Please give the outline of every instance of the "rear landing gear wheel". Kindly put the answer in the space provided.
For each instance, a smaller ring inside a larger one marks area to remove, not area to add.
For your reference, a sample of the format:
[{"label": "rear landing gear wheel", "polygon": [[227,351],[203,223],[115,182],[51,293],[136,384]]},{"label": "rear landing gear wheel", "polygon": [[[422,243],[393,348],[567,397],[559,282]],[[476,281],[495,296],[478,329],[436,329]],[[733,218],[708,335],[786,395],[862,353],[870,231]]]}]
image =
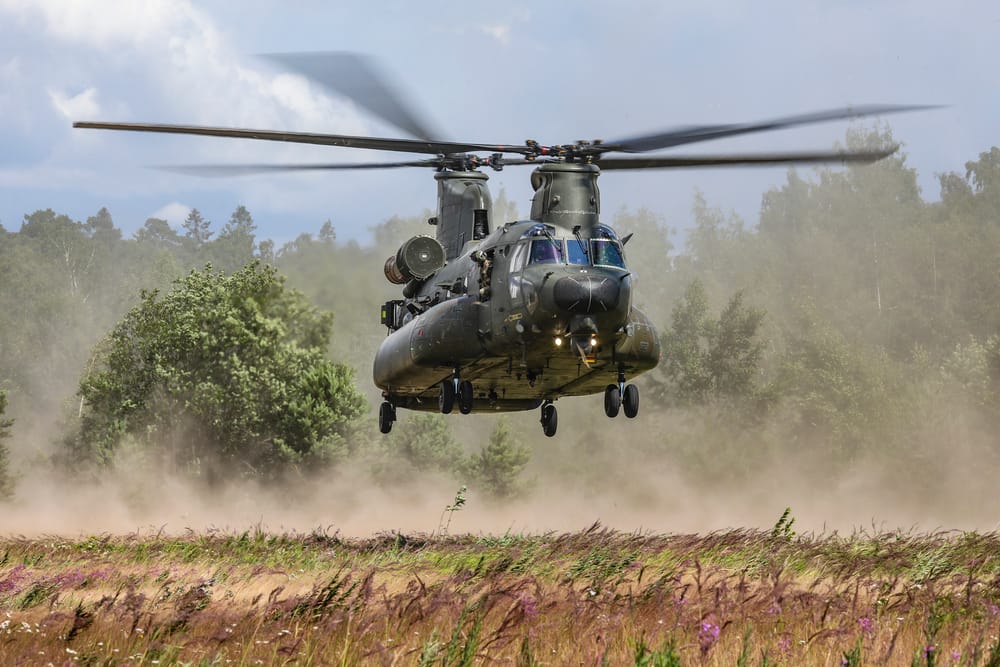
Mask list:
[{"label": "rear landing gear wheel", "polygon": [[462,414],[468,414],[472,411],[473,405],[473,387],[471,382],[466,380],[461,382],[459,385],[458,399],[459,409]]},{"label": "rear landing gear wheel", "polygon": [[442,414],[450,414],[453,408],[456,394],[454,381],[450,378],[441,382],[441,391],[439,395],[439,409]]},{"label": "rear landing gear wheel", "polygon": [[608,384],[605,390],[604,403],[605,414],[610,418],[617,417],[622,401],[621,393],[618,385]]},{"label": "rear landing gear wheel", "polygon": [[393,423],[396,420],[395,409],[391,402],[386,401],[381,404],[379,411],[379,429],[382,434],[387,434],[391,431]]},{"label": "rear landing gear wheel", "polygon": [[558,415],[555,407],[552,403],[548,403],[542,406],[541,413],[541,422],[545,436],[552,437],[556,434],[558,423]]},{"label": "rear landing gear wheel", "polygon": [[637,416],[639,409],[639,393],[638,388],[631,384],[626,386],[622,399],[622,405],[626,417],[633,418]]}]

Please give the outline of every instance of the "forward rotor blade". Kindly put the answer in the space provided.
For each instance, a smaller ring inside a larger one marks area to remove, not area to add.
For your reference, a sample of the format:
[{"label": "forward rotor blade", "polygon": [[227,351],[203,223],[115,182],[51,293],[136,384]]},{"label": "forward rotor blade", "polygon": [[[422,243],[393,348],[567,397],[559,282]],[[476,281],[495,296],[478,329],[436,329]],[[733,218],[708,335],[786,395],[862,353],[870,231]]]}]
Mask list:
[{"label": "forward rotor blade", "polygon": [[517,146],[427,141],[415,139],[393,139],[317,133],[305,133],[235,128],[140,123],[74,122],[73,128],[114,130],[239,138],[345,147],[429,154],[446,154],[479,151],[525,153],[529,150],[524,146]]},{"label": "forward rotor blade", "polygon": [[369,170],[388,169],[408,167],[435,167],[439,166],[439,160],[426,160],[376,163],[303,164],[247,164],[243,165],[229,164],[203,165],[177,165],[155,166],[154,169],[187,175],[222,177],[300,171],[359,170]]},{"label": "forward rotor blade", "polygon": [[720,155],[712,156],[679,156],[636,158],[601,158],[594,161],[603,170],[630,170],[705,167],[738,166],[756,166],[830,163],[834,162],[867,164],[880,160],[894,153],[899,147],[894,146],[888,149],[872,151],[847,152],[825,151],[784,153]]},{"label": "forward rotor blade", "polygon": [[379,68],[373,59],[349,52],[302,52],[304,53],[266,54],[262,57],[279,64],[336,93],[352,100],[375,115],[414,136],[425,141],[431,141],[431,137],[441,136],[405,102],[398,92],[398,87],[391,84],[389,77]]},{"label": "forward rotor blade", "polygon": [[721,125],[690,126],[653,134],[615,141],[607,141],[595,146],[595,152],[603,152],[616,151],[634,153],[758,132],[775,130],[830,121],[938,108],[936,105],[861,105],[784,117],[752,123]]}]

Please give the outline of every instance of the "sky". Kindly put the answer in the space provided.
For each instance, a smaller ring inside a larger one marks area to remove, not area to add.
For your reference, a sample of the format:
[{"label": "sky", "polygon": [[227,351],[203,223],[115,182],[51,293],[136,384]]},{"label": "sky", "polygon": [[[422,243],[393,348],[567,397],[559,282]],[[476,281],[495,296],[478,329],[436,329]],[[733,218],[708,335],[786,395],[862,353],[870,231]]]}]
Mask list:
[{"label": "sky", "polygon": [[[312,51],[352,51],[370,55],[389,71],[409,100],[450,140],[514,144],[532,138],[551,145],[581,139],[614,139],[690,124],[743,122],[860,103],[941,104],[947,108],[885,118],[919,176],[925,199],[938,199],[937,174],[957,170],[999,142],[1000,82],[994,47],[1000,28],[1000,6],[991,1],[861,0],[820,1],[552,2],[455,3],[435,0],[343,2],[325,0],[0,0],[0,225],[16,231],[25,214],[48,207],[82,221],[105,205],[128,236],[152,216],[178,225],[193,206],[220,229],[237,205],[246,205],[258,223],[258,236],[285,242],[332,220],[340,239],[368,240],[371,227],[394,215],[417,215],[435,206],[435,187],[430,170],[305,173],[219,178],[173,174],[149,166],[233,162],[321,162],[408,158],[404,153],[374,154],[335,148],[216,138],[105,132],[70,128],[75,120],[158,122],[398,137],[406,135],[346,101],[260,58],[258,54]],[[763,192],[786,181],[785,167],[603,174],[600,181],[604,214],[647,207],[676,229],[689,225],[694,189],[703,191],[709,203],[755,224]],[[839,122],[684,147],[683,153],[828,148],[844,140],[847,123]],[[502,188],[526,215],[530,202],[529,168],[489,172],[495,196]]]}]

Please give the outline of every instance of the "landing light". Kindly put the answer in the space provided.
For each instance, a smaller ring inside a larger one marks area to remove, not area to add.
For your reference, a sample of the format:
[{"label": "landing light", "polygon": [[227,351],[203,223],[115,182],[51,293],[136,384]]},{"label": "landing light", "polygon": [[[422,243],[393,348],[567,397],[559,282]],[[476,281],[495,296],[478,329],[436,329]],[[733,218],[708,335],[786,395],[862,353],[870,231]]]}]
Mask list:
[{"label": "landing light", "polygon": [[597,338],[595,337],[591,337],[590,342],[591,347],[596,347],[598,343]]},{"label": "landing light", "polygon": [[557,347],[561,347],[563,343],[563,341],[561,337],[555,337],[554,342],[555,346]]}]

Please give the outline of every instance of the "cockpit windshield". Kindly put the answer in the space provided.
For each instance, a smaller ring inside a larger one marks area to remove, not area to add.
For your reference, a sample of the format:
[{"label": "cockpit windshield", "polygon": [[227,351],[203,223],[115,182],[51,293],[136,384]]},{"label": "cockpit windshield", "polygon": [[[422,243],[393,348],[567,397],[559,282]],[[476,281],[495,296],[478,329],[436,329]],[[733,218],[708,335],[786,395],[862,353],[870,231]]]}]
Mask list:
[{"label": "cockpit windshield", "polygon": [[605,239],[592,239],[591,243],[594,266],[610,266],[625,269],[625,262],[622,253],[622,249],[617,241]]},{"label": "cockpit windshield", "polygon": [[581,265],[585,265],[590,263],[589,252],[586,245],[587,241],[583,239],[572,238],[567,240],[568,252],[568,260],[570,264]]},{"label": "cockpit windshield", "polygon": [[590,239],[581,238],[578,234],[575,238],[556,238],[551,227],[539,223],[522,235],[521,239],[530,239],[530,252],[527,259],[528,264],[551,264],[556,263],[583,266],[589,265],[626,269],[622,246],[613,229],[603,225],[595,227],[595,236]]},{"label": "cockpit windshield", "polygon": [[606,225],[600,224],[595,226],[593,234],[594,238],[603,239],[618,240],[618,236],[614,229]]},{"label": "cockpit windshield", "polygon": [[559,263],[563,262],[562,253],[562,244],[560,240],[547,238],[535,238],[531,243],[531,250],[529,262],[533,264],[542,263]]}]

